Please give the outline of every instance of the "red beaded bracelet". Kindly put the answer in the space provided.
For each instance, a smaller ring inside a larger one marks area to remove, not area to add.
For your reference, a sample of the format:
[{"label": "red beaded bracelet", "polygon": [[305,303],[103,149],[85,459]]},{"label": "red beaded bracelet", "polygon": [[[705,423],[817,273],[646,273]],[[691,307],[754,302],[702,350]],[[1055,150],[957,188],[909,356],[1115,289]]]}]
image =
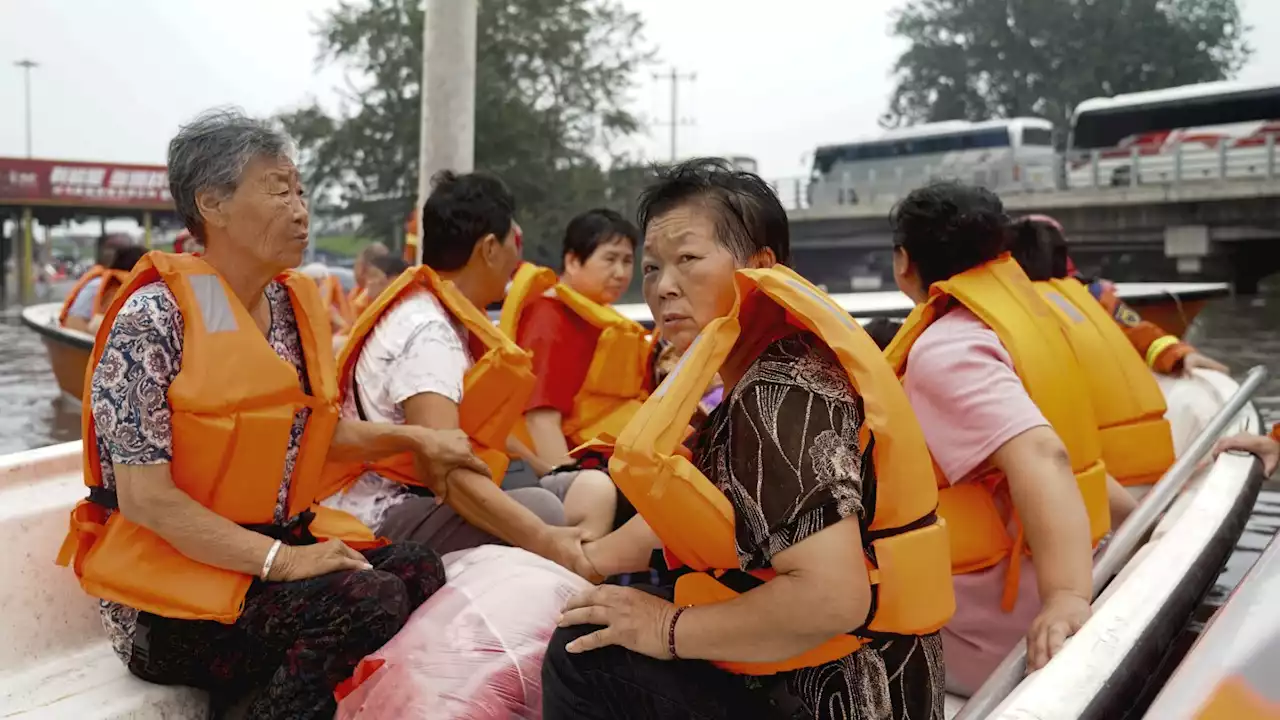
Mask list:
[{"label": "red beaded bracelet", "polygon": [[676,625],[682,613],[691,606],[686,605],[677,608],[673,615],[669,626],[668,641],[668,649],[672,659],[679,660],[680,658],[676,650]]}]

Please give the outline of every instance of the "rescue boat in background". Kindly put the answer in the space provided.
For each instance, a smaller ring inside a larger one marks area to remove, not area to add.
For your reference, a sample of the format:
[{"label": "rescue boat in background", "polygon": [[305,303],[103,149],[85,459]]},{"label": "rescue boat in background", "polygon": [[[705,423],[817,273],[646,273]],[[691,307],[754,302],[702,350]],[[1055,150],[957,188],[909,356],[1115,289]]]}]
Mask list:
[{"label": "rescue boat in background", "polygon": [[[1228,295],[1231,289],[1224,283],[1120,283],[1117,287],[1122,298],[1149,320],[1158,324],[1171,334],[1181,337],[1198,314],[1210,300]],[[22,311],[22,322],[40,335],[47,351],[58,385],[65,395],[79,401],[82,396],[86,365],[93,342],[93,335],[61,327],[57,320],[61,302],[29,306]],[[861,319],[880,317],[902,318],[910,312],[912,304],[906,296],[896,291],[848,293],[832,296],[855,317]],[[651,328],[653,323],[649,308],[643,304],[624,304],[615,307],[625,316]],[[344,287],[348,287],[350,271],[343,268],[330,268],[331,272],[338,276]],[[335,339],[335,352],[342,347],[339,339]],[[496,313],[490,313],[496,322]]]}]

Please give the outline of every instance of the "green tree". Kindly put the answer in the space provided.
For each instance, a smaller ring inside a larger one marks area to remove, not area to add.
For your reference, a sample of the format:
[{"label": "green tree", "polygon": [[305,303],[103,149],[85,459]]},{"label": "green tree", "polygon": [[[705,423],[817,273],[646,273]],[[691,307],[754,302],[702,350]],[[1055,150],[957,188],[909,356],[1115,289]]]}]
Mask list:
[{"label": "green tree", "polygon": [[[643,43],[641,19],[614,0],[481,0],[478,20],[475,167],[501,175],[516,196],[530,260],[557,262],[560,235],[571,214],[610,201],[608,175],[599,158],[623,159],[609,154],[615,140],[638,131],[639,121],[625,109],[636,71],[652,58]],[[363,232],[373,237],[393,238],[414,206],[417,186],[422,55],[423,9],[419,0],[346,0],[322,18],[318,35],[321,47],[318,63],[339,63],[352,72],[336,115],[331,115],[314,102],[279,118],[298,141],[301,170],[319,196],[336,197],[339,210],[364,216]]]},{"label": "green tree", "polygon": [[1236,0],[911,0],[892,16],[892,33],[910,43],[894,65],[896,88],[883,122],[887,126],[955,119],[977,120],[1030,115],[1044,117],[1065,128],[1075,106],[1084,99],[1224,79],[1238,71],[1250,54]]}]

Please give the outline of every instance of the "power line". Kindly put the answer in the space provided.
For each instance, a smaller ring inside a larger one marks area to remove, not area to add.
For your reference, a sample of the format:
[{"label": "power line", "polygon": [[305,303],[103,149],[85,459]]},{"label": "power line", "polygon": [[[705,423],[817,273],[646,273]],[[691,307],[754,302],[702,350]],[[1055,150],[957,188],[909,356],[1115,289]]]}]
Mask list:
[{"label": "power line", "polygon": [[691,82],[696,80],[696,73],[681,74],[673,66],[668,73],[653,73],[653,80],[665,80],[669,82],[671,87],[670,102],[670,121],[666,123],[658,123],[658,125],[668,125],[670,129],[670,159],[673,164],[678,160],[678,127],[694,125],[692,121],[687,118],[680,118],[678,111],[679,94],[677,90],[681,81]]}]

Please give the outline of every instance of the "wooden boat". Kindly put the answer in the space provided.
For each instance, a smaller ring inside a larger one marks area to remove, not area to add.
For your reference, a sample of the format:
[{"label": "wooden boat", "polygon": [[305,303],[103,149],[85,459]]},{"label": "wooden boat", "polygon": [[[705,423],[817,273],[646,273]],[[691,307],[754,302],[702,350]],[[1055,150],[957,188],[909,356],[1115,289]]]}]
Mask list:
[{"label": "wooden boat", "polygon": [[1274,537],[1223,607],[1219,609],[1144,716],[1150,720],[1189,720],[1194,717],[1209,720],[1234,720],[1245,718],[1280,718],[1280,687],[1273,683],[1280,671],[1280,619],[1275,610],[1280,604],[1280,537]]}]

